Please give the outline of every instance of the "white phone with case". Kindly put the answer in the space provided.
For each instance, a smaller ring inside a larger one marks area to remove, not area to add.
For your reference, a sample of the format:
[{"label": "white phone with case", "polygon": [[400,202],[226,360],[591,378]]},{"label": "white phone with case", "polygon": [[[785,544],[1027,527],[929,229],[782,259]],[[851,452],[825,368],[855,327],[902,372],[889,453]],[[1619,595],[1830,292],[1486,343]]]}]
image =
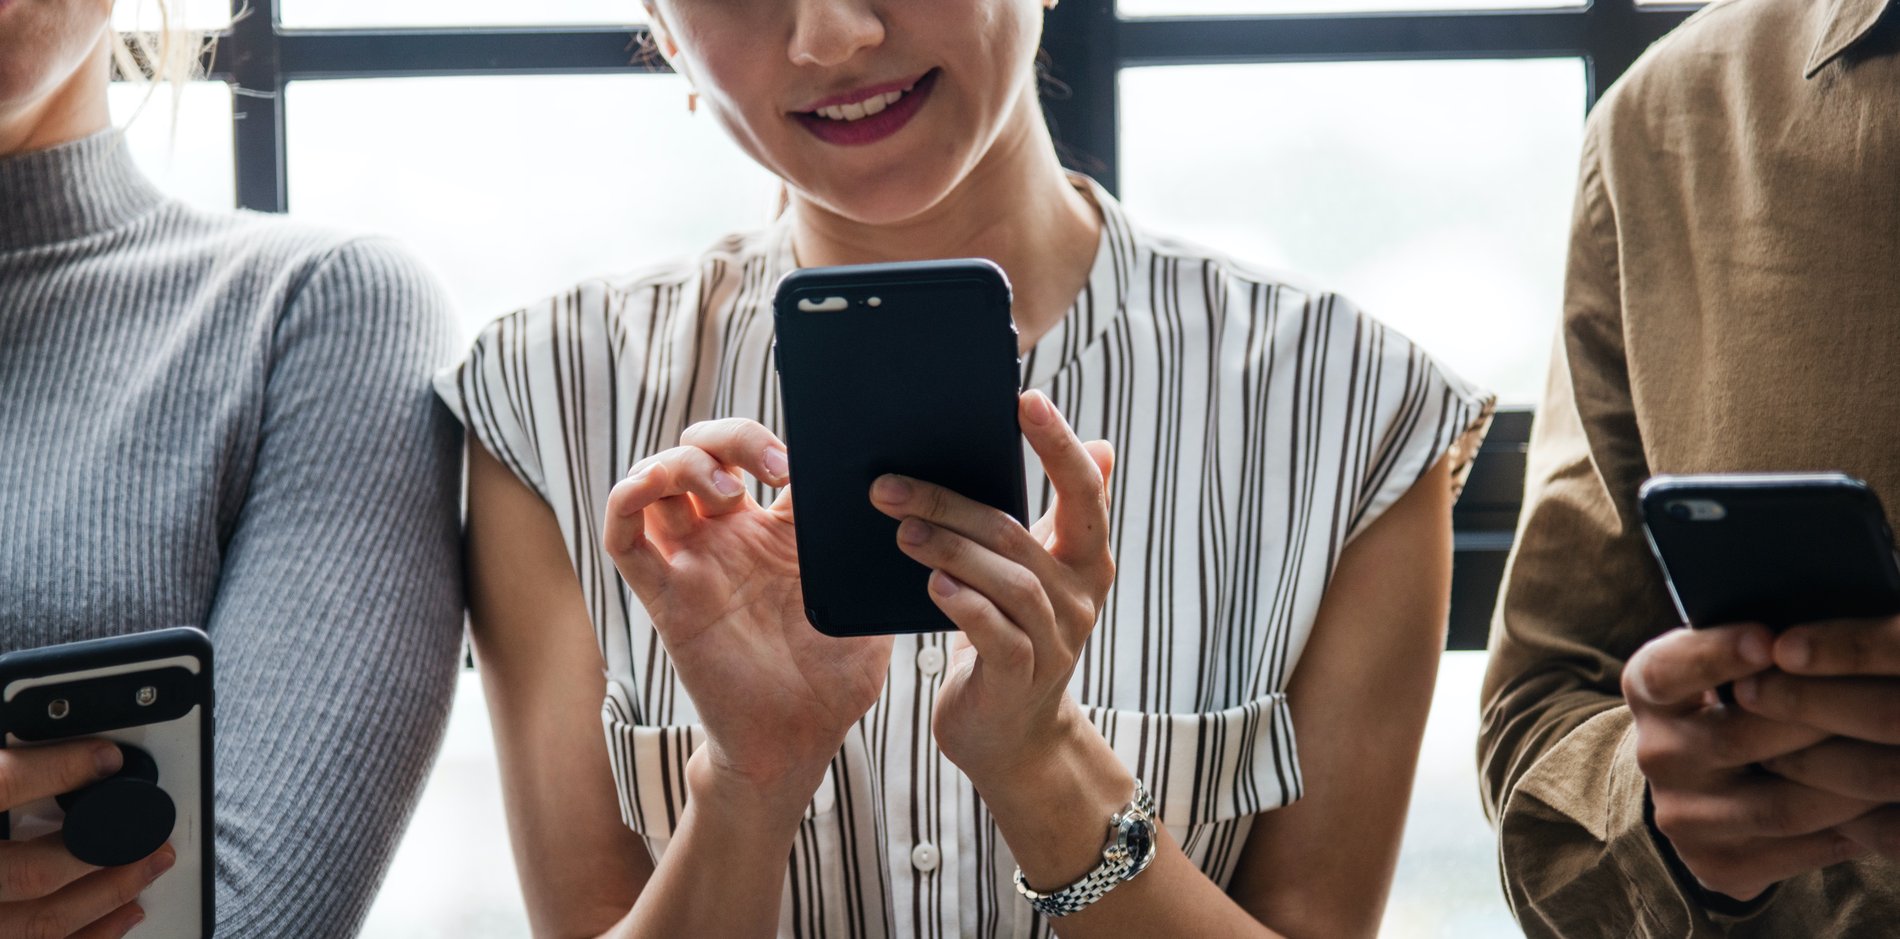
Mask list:
[{"label": "white phone with case", "polygon": [[108,867],[135,862],[169,841],[178,855],[175,864],[138,897],[146,918],[127,935],[136,939],[208,939],[214,926],[214,836],[212,786],[212,650],[207,634],[194,628],[175,628],[10,653],[0,657],[0,738],[9,749],[87,738],[118,742],[127,759],[121,773],[74,793],[21,806],[0,815],[0,833],[10,840],[25,840],[60,831],[70,852],[86,862]]}]

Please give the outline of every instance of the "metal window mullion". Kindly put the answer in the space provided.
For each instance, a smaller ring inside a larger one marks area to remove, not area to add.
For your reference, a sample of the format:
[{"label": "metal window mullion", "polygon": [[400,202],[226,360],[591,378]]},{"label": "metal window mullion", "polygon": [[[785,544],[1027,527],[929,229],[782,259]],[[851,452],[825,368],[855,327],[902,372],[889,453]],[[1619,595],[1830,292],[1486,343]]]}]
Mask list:
[{"label": "metal window mullion", "polygon": [[233,0],[233,22],[230,31],[220,39],[218,58],[221,71],[228,67],[233,93],[233,136],[237,202],[241,208],[280,213],[288,210],[284,93],[285,83],[280,64],[277,28],[278,0]]}]

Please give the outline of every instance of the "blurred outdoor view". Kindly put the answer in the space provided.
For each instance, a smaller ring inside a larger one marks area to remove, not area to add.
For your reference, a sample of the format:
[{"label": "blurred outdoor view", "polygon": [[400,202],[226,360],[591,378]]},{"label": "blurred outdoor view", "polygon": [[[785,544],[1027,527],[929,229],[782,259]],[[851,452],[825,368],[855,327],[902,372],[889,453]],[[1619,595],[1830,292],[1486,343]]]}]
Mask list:
[{"label": "blurred outdoor view", "polygon": [[[1137,220],[1351,297],[1514,405],[1535,401],[1560,300],[1562,259],[1586,94],[1583,62],[1565,59],[1140,68],[1121,75],[1122,195]],[[778,183],[746,160],[708,119],[687,114],[684,81],[670,75],[310,81],[292,84],[285,97],[291,212],[322,224],[389,233],[408,243],[437,270],[460,307],[463,330],[589,276],[615,273],[699,250],[723,232],[767,221]],[[478,678],[465,672],[441,758],[364,934],[379,939],[526,937]],[[1474,764],[1481,652],[1444,656],[1386,936],[1475,937],[1518,934],[1499,892],[1492,836],[1480,809]],[[232,205],[231,100],[222,84],[189,87],[174,121],[169,92],[157,94],[129,130],[141,163],[172,192],[201,205]],[[614,22],[635,19],[634,0],[580,0],[543,4],[283,0],[288,26]],[[1320,0],[1194,0],[1196,13],[1336,8]],[[1189,12],[1178,0],[1123,0],[1127,13]],[[137,87],[115,87],[114,110],[122,121],[141,99]],[[1441,7],[1416,0],[1382,0],[1366,9]]]}]

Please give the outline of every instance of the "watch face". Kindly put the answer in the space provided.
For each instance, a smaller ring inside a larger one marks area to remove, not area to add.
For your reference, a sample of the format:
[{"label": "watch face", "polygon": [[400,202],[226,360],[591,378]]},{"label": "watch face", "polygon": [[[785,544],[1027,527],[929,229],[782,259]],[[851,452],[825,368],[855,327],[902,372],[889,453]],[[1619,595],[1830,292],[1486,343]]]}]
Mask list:
[{"label": "watch face", "polygon": [[1152,861],[1155,851],[1155,844],[1153,822],[1145,816],[1133,815],[1122,820],[1117,837],[1118,844],[1130,860],[1130,867],[1122,879],[1126,880],[1141,872]]}]

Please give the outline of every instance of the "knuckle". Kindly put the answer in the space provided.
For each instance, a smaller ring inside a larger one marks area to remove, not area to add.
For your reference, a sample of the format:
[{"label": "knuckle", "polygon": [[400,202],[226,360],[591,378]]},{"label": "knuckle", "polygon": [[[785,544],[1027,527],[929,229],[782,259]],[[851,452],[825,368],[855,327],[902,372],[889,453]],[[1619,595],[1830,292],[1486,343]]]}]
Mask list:
[{"label": "knuckle", "polygon": [[[1673,763],[1676,756],[1676,748],[1665,741],[1662,735],[1653,731],[1645,732],[1639,723],[1635,749],[1635,757],[1639,770],[1652,781],[1665,774]],[[1657,807],[1659,827],[1662,807],[1659,800]]]},{"label": "knuckle", "polygon": [[[1674,843],[1682,841],[1688,832],[1687,819],[1680,806],[1663,792],[1652,790],[1652,797],[1654,801],[1653,820],[1656,828]],[[1678,843],[1676,846],[1680,855],[1694,848]]]},{"label": "knuckle", "polygon": [[20,923],[19,936],[23,939],[64,939],[67,932],[63,916],[57,907],[42,902],[34,904],[32,909],[26,913]]},{"label": "knuckle", "polygon": [[926,485],[921,486],[919,504],[925,517],[935,519],[942,519],[947,516],[950,503],[947,491],[938,486]]},{"label": "knuckle", "polygon": [[1029,570],[1020,566],[1013,566],[1003,581],[1003,586],[1010,598],[1019,602],[1030,602],[1038,600],[1047,601],[1046,593],[1040,580]]},{"label": "knuckle", "polygon": [[51,892],[50,877],[41,865],[20,862],[17,858],[0,865],[0,900],[10,901],[41,898]]},{"label": "knuckle", "polygon": [[1796,814],[1790,805],[1783,800],[1770,798],[1756,800],[1746,810],[1745,817],[1748,824],[1757,832],[1773,835],[1787,834],[1796,827]]}]

